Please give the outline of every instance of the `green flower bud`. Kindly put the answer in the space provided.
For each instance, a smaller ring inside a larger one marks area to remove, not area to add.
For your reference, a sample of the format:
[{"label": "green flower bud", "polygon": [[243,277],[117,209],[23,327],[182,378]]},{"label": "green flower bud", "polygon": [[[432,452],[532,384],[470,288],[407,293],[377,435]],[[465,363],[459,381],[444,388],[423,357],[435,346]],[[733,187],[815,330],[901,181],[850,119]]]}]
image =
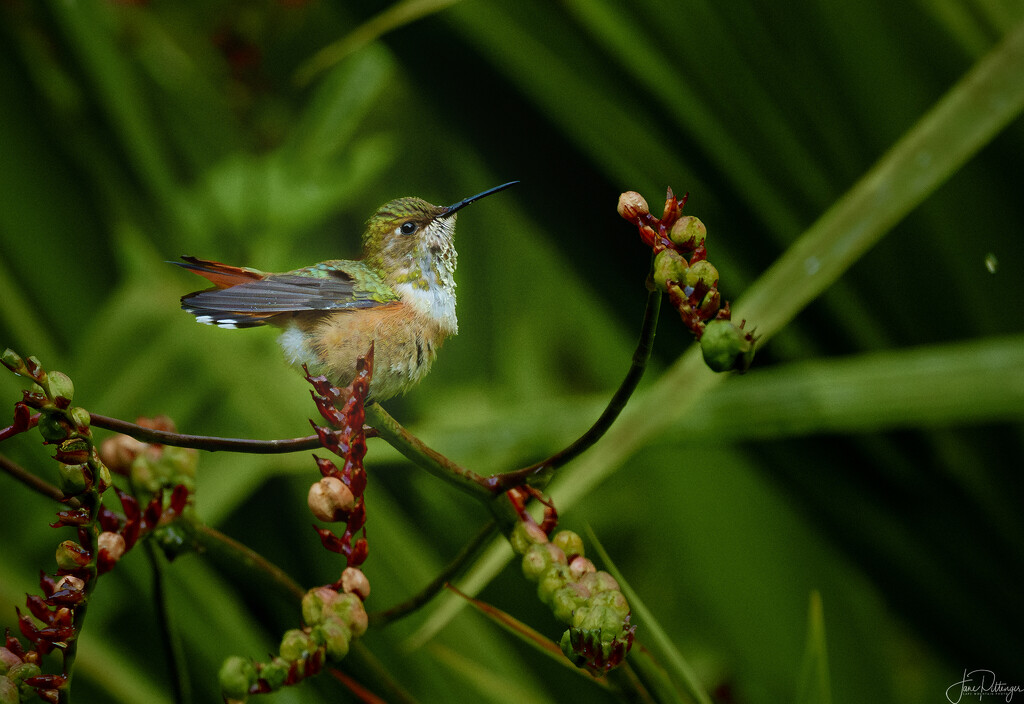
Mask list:
[{"label": "green flower bud", "polygon": [[335,662],[343,659],[348,654],[352,637],[352,633],[348,627],[339,620],[332,619],[325,622],[318,627],[323,635],[327,657]]},{"label": "green flower bud", "polygon": [[575,532],[568,530],[562,530],[553,536],[552,543],[561,549],[568,557],[584,555],[584,544],[582,538]]},{"label": "green flower bud", "polygon": [[236,701],[245,701],[248,697],[250,688],[256,683],[257,674],[255,666],[247,659],[237,656],[231,656],[225,660],[219,671],[219,682],[224,697]]},{"label": "green flower bud", "polygon": [[0,704],[19,704],[20,696],[17,685],[10,679],[6,676],[0,674]]},{"label": "green flower bud", "polygon": [[683,282],[688,287],[696,288],[700,285],[707,289],[712,289],[716,287],[719,280],[719,274],[716,267],[707,260],[701,260],[692,264],[684,277]]},{"label": "green flower bud", "polygon": [[687,274],[688,264],[686,259],[673,249],[664,249],[655,256],[652,275],[656,286],[662,291],[667,291],[667,282],[672,281],[682,282]]},{"label": "green flower bud", "polygon": [[532,545],[546,543],[548,542],[548,537],[540,527],[534,523],[528,523],[524,521],[518,521],[514,527],[509,538],[512,547],[515,553],[523,556]]},{"label": "green flower bud", "polygon": [[577,667],[582,667],[586,661],[586,657],[575,651],[572,642],[572,629],[567,629],[563,634],[560,640],[560,647],[565,657]]},{"label": "green flower bud", "polygon": [[321,623],[324,619],[324,614],[327,607],[338,599],[339,595],[337,591],[328,587],[317,587],[306,592],[302,599],[301,605],[302,609],[302,617],[305,624],[312,626]]},{"label": "green flower bud", "polygon": [[288,661],[292,661],[301,660],[316,650],[316,645],[308,633],[300,629],[291,629],[285,632],[281,642],[279,652],[282,658]]},{"label": "green flower bud", "polygon": [[625,596],[621,591],[613,590],[608,590],[594,596],[590,603],[599,607],[608,609],[614,612],[620,624],[631,611],[628,601]]},{"label": "green flower bud", "polygon": [[0,357],[0,363],[15,373],[25,365],[21,357],[10,348],[6,348]]},{"label": "green flower bud", "polygon": [[523,556],[522,569],[525,577],[531,581],[536,581],[544,571],[553,565],[562,564],[567,564],[567,559],[564,551],[551,543],[544,543],[531,546]]},{"label": "green flower bud", "polygon": [[189,479],[194,479],[198,460],[198,453],[195,449],[170,446],[164,446],[161,455],[162,462],[168,466],[169,483],[190,485]]},{"label": "green flower bud", "polygon": [[735,370],[744,371],[748,368],[753,357],[753,344],[745,332],[729,321],[716,319],[709,322],[706,326],[700,341],[702,352],[705,362],[713,371],[722,372]]},{"label": "green flower bud", "polygon": [[348,627],[355,637],[360,637],[366,632],[368,625],[368,617],[362,600],[355,594],[348,593],[339,595],[338,599],[325,608],[324,621],[333,619],[339,621]]},{"label": "green flower bud", "polygon": [[84,548],[73,541],[69,540],[64,540],[58,547],[56,551],[56,561],[59,569],[71,571],[76,570],[87,565],[90,560],[90,555]]},{"label": "green flower bud", "polygon": [[98,476],[97,489],[99,493],[103,493],[113,482],[109,469],[101,462],[96,462],[96,466],[98,469]]},{"label": "green flower bud", "polygon": [[76,464],[70,465],[62,463],[58,465],[58,481],[59,487],[65,496],[76,496],[84,492],[88,489],[89,485],[86,472],[89,467],[85,464]]},{"label": "green flower bud", "polygon": [[617,609],[594,603],[592,601],[577,608],[573,615],[572,626],[582,630],[600,631],[600,640],[607,643],[623,632],[623,619]]},{"label": "green flower bud", "polygon": [[51,397],[56,398],[61,397],[70,402],[74,395],[74,385],[71,379],[65,374],[59,371],[55,371],[47,374],[45,383]]},{"label": "green flower bud", "polygon": [[44,440],[49,443],[57,443],[67,438],[70,432],[62,413],[54,411],[42,411],[37,427]]},{"label": "green flower bud", "polygon": [[71,419],[76,425],[79,428],[84,430],[89,428],[91,423],[91,417],[89,412],[85,408],[79,407],[72,407],[69,412]]},{"label": "green flower bud", "polygon": [[620,591],[619,585],[613,576],[605,571],[598,571],[596,572],[583,575],[580,579],[580,583],[588,589],[593,594],[597,594],[607,591]]},{"label": "green flower bud", "polygon": [[555,592],[569,582],[568,571],[567,565],[555,564],[550,567],[542,573],[538,580],[537,594],[541,602],[550,605]]},{"label": "green flower bud", "polygon": [[691,252],[704,243],[706,236],[706,226],[696,217],[687,215],[680,218],[674,223],[670,231],[670,239],[684,251]]},{"label": "green flower bud", "polygon": [[41,674],[41,669],[39,665],[35,663],[25,662],[20,662],[10,668],[6,676],[10,680],[15,683],[19,684],[28,678],[37,676]]},{"label": "green flower bud", "polygon": [[258,676],[265,681],[271,690],[277,690],[283,686],[287,678],[290,667],[290,664],[282,658],[276,656],[272,661],[261,668]]},{"label": "green flower bud", "polygon": [[551,608],[556,619],[565,623],[571,624],[573,620],[573,613],[577,608],[585,603],[590,596],[589,591],[577,582],[570,582],[553,593],[551,604]]}]

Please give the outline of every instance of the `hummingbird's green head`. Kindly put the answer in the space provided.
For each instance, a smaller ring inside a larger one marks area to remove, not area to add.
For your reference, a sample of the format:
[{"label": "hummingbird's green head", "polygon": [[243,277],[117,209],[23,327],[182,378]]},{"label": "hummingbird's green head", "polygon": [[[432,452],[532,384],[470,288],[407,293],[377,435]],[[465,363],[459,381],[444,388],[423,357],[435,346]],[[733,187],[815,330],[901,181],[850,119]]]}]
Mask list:
[{"label": "hummingbird's green head", "polygon": [[369,218],[363,238],[363,260],[381,275],[407,302],[451,332],[456,332],[454,281],[457,254],[454,244],[455,221],[459,210],[481,198],[504,189],[518,182],[509,182],[448,206],[436,206],[416,197],[399,198],[383,205]]}]

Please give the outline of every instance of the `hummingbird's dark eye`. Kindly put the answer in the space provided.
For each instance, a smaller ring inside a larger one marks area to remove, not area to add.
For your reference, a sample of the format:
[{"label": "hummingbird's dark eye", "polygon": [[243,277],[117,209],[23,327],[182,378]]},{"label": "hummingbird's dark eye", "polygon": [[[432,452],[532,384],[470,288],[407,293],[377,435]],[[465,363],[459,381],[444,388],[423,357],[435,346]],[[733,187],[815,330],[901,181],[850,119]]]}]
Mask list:
[{"label": "hummingbird's dark eye", "polygon": [[418,224],[412,221],[407,221],[400,226],[400,232],[404,235],[410,235],[416,232],[418,228]]}]

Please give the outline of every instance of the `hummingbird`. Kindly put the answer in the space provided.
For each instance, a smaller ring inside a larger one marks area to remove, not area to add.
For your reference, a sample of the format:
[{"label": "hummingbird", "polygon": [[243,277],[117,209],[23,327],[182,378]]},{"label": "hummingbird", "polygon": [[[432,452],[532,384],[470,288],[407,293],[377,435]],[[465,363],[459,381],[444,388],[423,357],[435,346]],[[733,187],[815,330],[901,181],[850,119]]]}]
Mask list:
[{"label": "hummingbird", "polygon": [[357,359],[374,346],[374,371],[369,394],[378,402],[407,391],[427,374],[444,339],[457,333],[455,279],[457,254],[453,240],[457,213],[469,204],[518,183],[514,181],[487,190],[447,206],[436,206],[416,197],[400,197],[381,206],[368,220],[362,236],[362,257],[358,260],[330,260],[282,273],[270,273],[187,256],[175,263],[209,280],[215,287],[182,296],[181,308],[195,316],[197,322],[232,329],[271,325],[284,329],[278,340],[291,364],[305,365],[313,375],[324,375],[337,386],[347,386],[355,377]]}]

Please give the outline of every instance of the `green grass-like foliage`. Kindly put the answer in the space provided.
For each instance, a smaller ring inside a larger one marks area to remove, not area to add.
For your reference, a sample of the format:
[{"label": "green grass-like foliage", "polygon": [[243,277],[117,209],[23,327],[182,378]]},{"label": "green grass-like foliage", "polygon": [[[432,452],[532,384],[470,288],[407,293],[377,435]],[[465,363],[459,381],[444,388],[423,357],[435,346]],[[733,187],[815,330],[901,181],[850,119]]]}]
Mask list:
[{"label": "green grass-like foliage", "polygon": [[[77,404],[113,417],[169,414],[183,432],[263,439],[304,435],[315,409],[266,330],[230,332],[195,325],[176,302],[195,283],[165,261],[186,253],[271,271],[356,255],[362,223],[379,203],[408,194],[445,204],[512,178],[523,184],[459,214],[459,336],[447,342],[428,380],[387,410],[446,456],[483,474],[531,463],[572,441],[593,421],[627,369],[643,309],[649,253],[614,211],[619,192],[636,189],[655,204],[670,184],[708,227],[723,294],[762,337],[756,361],[745,377],[714,375],[666,308],[645,383],[601,442],[563,469],[549,489],[566,528],[590,523],[626,581],[713,701],[934,702],[974,667],[1022,687],[1022,525],[1018,471],[1024,403],[1024,289],[1019,187],[1024,93],[1024,11],[1014,3],[755,2],[744,5],[659,0],[570,2],[148,3],[45,1],[0,7],[0,345],[33,355],[74,378]],[[407,618],[370,632],[346,660],[353,677],[387,700],[466,701],[618,701],[614,688],[588,687],[444,596]],[[368,457],[371,612],[402,601],[432,579],[488,519],[479,507],[371,439]],[[253,547],[305,585],[330,583],[340,568],[321,551],[304,504],[313,466],[307,454],[243,457],[213,452],[199,460],[195,510],[202,520]],[[299,616],[294,602],[232,567],[187,555],[163,570],[168,609],[188,662],[194,701],[217,702],[216,672],[227,654],[267,654]],[[73,682],[79,701],[172,702],[150,602],[151,565],[134,554],[104,578],[93,596]],[[0,622],[6,625],[53,557],[52,503],[0,473]],[[553,638],[560,630],[495,541],[458,585]],[[0,452],[55,483],[35,436],[4,442]],[[340,684],[325,678],[271,695],[274,702],[337,701]],[[0,405],[21,397],[17,380],[0,374]],[[637,644],[654,633],[637,617]]]}]

